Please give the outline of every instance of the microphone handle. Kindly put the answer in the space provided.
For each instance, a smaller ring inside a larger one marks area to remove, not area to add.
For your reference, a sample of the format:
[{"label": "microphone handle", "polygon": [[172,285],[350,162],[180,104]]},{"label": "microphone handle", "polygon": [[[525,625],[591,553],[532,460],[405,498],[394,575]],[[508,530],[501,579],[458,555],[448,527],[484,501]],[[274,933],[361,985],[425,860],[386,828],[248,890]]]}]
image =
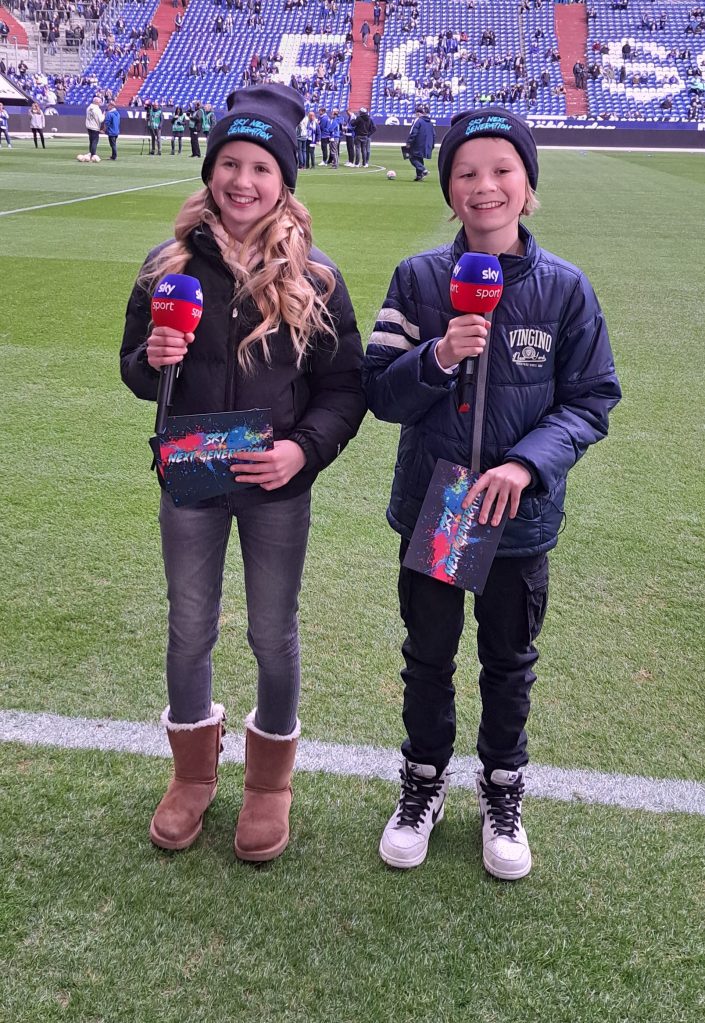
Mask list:
[{"label": "microphone handle", "polygon": [[477,357],[471,357],[467,356],[460,364],[457,386],[458,411],[463,414],[470,411],[470,402],[473,386],[473,379]]},{"label": "microphone handle", "polygon": [[[469,413],[473,387],[473,379],[476,365],[480,356],[464,358],[460,364],[458,381],[456,387],[459,413],[464,414]],[[479,315],[483,315],[486,320],[491,321],[492,312],[484,312]]]},{"label": "microphone handle", "polygon": [[166,428],[170,408],[172,403],[173,388],[181,363],[161,366],[157,399],[157,411],[155,423],[155,434],[161,435]]}]

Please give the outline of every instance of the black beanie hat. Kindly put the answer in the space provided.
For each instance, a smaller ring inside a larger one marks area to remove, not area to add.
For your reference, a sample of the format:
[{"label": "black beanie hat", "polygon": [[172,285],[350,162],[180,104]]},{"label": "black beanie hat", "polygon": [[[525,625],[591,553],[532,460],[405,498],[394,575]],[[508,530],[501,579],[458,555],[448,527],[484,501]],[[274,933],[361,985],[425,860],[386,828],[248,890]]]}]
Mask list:
[{"label": "black beanie hat", "polygon": [[208,184],[217,152],[224,144],[233,141],[247,141],[263,147],[275,158],[280,168],[285,185],[293,192],[295,188],[298,166],[296,127],[305,115],[304,103],[300,93],[286,85],[264,84],[237,90],[230,94],[227,99],[228,113],[215,123],[209,134],[201,175],[204,183]]},{"label": "black beanie hat", "polygon": [[438,167],[441,186],[446,202],[450,206],[449,187],[450,177],[454,154],[463,143],[479,137],[495,137],[506,138],[517,150],[525,167],[530,185],[535,190],[538,179],[538,161],[537,148],[529,126],[522,118],[502,107],[496,106],[461,112],[451,119],[451,126],[442,141],[438,158]]}]

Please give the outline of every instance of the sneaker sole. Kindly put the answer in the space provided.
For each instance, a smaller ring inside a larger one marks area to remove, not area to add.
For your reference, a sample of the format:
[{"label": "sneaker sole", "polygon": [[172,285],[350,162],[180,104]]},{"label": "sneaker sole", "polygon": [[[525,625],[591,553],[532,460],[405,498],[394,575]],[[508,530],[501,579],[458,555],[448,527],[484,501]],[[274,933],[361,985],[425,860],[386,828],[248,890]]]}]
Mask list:
[{"label": "sneaker sole", "polygon": [[498,879],[511,881],[520,879],[528,875],[532,868],[532,859],[530,854],[528,863],[514,870],[504,869],[498,868],[491,864],[483,854],[483,865],[486,871],[492,876]]},{"label": "sneaker sole", "polygon": [[[428,843],[414,859],[401,859],[392,852],[387,852],[384,847],[384,835],[379,845],[379,854],[381,859],[388,865],[398,869],[411,869],[422,864],[426,858],[428,851]],[[443,819],[445,806],[443,803],[431,834]]]}]

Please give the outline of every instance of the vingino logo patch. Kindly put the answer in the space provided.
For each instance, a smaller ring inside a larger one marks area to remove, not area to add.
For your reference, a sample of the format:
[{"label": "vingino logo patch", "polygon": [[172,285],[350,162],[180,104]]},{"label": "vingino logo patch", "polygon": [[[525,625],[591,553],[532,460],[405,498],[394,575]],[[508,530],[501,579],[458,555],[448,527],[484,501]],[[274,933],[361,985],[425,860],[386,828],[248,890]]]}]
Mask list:
[{"label": "vingino logo patch", "polygon": [[512,360],[515,365],[522,366],[541,366],[546,362],[548,353],[552,350],[553,339],[551,334],[534,328],[521,328],[509,331],[509,339],[512,352]]},{"label": "vingino logo patch", "polygon": [[243,117],[234,120],[228,128],[227,135],[250,136],[265,141],[271,140],[274,130],[272,124],[255,119]]},{"label": "vingino logo patch", "polygon": [[512,132],[514,126],[503,117],[498,115],[488,117],[482,117],[471,120],[466,127],[465,136],[471,135],[479,131],[484,131],[488,130],[508,133]]}]

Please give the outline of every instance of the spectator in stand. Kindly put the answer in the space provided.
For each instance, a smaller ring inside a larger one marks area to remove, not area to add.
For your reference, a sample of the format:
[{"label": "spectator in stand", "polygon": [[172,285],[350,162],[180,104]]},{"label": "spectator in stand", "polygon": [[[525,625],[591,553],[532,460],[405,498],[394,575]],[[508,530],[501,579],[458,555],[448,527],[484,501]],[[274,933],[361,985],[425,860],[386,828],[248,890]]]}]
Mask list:
[{"label": "spectator in stand", "polygon": [[368,39],[371,30],[368,21],[364,20],[360,30],[360,34],[363,46],[363,47],[367,48],[368,44]]},{"label": "spectator in stand", "polygon": [[38,139],[41,139],[41,147],[45,149],[44,129],[46,124],[45,120],[45,116],[41,108],[37,102],[33,102],[30,111],[30,126],[32,131],[35,148],[39,148]]},{"label": "spectator in stand", "polygon": [[373,8],[373,26],[380,26],[381,22],[381,8],[380,3],[376,2]]},{"label": "spectator in stand", "polygon": [[183,24],[184,18],[182,13],[178,12],[177,13],[174,20],[174,28],[175,32],[181,32]]},{"label": "spectator in stand", "polygon": [[108,104],[104,124],[105,130],[111,150],[111,155],[110,160],[117,161],[117,143],[120,132],[120,114],[115,103],[112,99]]}]

